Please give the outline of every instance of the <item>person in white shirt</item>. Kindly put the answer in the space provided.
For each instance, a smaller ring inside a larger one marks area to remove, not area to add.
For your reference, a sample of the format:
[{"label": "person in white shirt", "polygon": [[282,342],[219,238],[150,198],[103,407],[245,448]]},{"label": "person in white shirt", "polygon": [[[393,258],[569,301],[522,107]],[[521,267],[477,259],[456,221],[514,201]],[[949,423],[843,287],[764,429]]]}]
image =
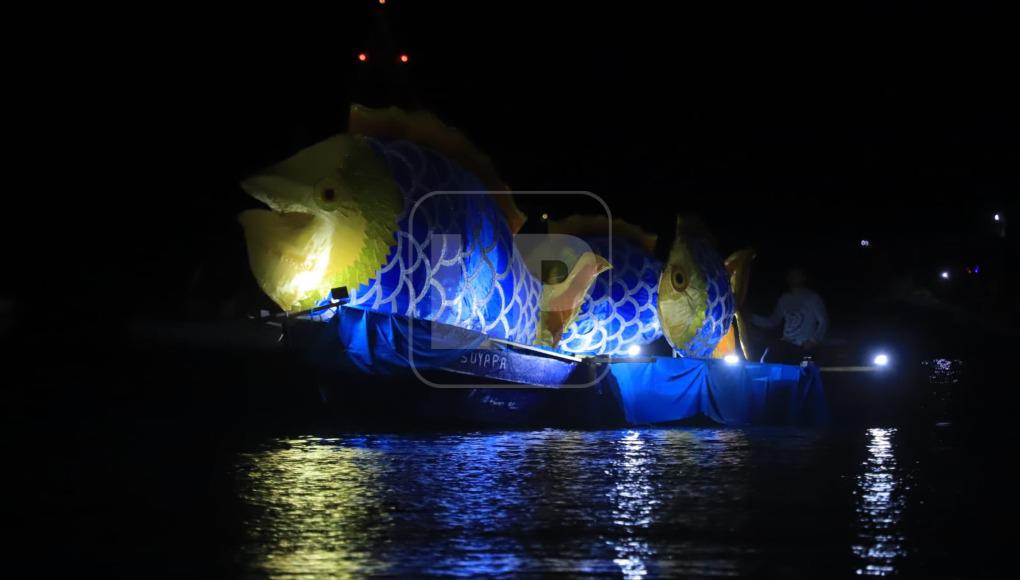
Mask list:
[{"label": "person in white shirt", "polygon": [[764,358],[772,361],[798,363],[806,356],[811,356],[816,347],[823,341],[828,328],[829,321],[825,305],[821,297],[807,286],[808,281],[806,273],[801,268],[792,268],[787,274],[787,283],[790,289],[780,297],[772,314],[767,317],[752,315],[751,322],[758,327],[774,328],[783,323],[783,332],[780,340],[772,341]]}]

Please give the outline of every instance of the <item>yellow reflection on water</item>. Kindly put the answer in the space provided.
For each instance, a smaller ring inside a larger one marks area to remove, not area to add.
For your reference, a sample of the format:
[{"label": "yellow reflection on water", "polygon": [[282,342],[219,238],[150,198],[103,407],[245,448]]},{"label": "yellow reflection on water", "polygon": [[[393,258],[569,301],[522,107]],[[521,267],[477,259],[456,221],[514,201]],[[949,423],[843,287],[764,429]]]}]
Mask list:
[{"label": "yellow reflection on water", "polygon": [[372,547],[383,541],[392,522],[381,506],[378,490],[379,470],[378,451],[359,447],[333,445],[316,439],[296,439],[283,447],[246,455],[242,462],[241,497],[255,512],[245,523],[250,537],[248,554],[252,568],[270,576],[286,576],[323,577],[385,572],[374,558]]},{"label": "yellow reflection on water", "polygon": [[857,505],[858,541],[853,547],[853,552],[861,561],[862,566],[855,571],[859,575],[883,576],[895,573],[897,559],[905,555],[903,534],[898,531],[905,504],[905,488],[897,464],[894,438],[897,430],[893,428],[874,428],[868,430],[867,457],[863,464],[863,469],[857,478]]}]

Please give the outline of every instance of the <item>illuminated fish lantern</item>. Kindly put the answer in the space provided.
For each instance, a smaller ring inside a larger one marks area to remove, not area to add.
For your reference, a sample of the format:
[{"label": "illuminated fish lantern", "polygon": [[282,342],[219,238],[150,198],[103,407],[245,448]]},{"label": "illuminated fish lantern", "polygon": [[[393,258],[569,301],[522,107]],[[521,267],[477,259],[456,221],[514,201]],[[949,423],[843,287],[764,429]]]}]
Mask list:
[{"label": "illuminated fish lantern", "polygon": [[[285,311],[300,311],[327,301],[331,288],[348,287],[351,306],[447,323],[520,343],[533,344],[539,331],[541,304],[578,302],[607,263],[589,251],[575,262],[566,282],[545,286],[527,267],[513,240],[525,218],[517,209],[488,159],[474,148],[463,135],[426,113],[408,113],[395,108],[378,111],[356,106],[351,109],[349,132],[318,143],[242,181],[242,189],[271,208],[244,211],[239,217],[246,235],[251,269],[261,288]],[[462,195],[432,192],[476,192]]]},{"label": "illuminated fish lantern", "polygon": [[724,261],[717,252],[706,229],[698,220],[678,218],[674,241],[665,265],[653,255],[656,237],[622,221],[614,221],[611,237],[605,235],[604,219],[574,216],[563,221],[550,223],[550,232],[580,236],[597,254],[610,257],[613,268],[599,275],[572,321],[566,328],[558,345],[559,350],[575,354],[629,354],[634,346],[644,346],[663,336],[677,353],[689,357],[721,357],[736,352],[737,342],[734,325],[738,326],[742,344],[746,336],[738,310],[745,297],[754,250],[747,249],[736,252]]},{"label": "illuminated fish lantern", "polygon": [[[407,113],[398,109],[372,110],[356,106],[351,111],[348,133],[328,138],[242,181],[243,189],[270,208],[244,211],[239,217],[245,232],[251,269],[261,288],[285,311],[295,312],[328,302],[331,288],[348,287],[351,306],[447,323],[524,344],[537,344],[576,354],[626,354],[663,336],[683,356],[722,356],[735,350],[732,322],[746,283],[748,253],[733,255],[724,265],[700,228],[678,224],[676,239],[665,266],[653,254],[656,238],[620,221],[614,224],[611,245],[606,228],[585,217],[550,225],[550,233],[572,234],[587,242],[589,250],[569,257],[565,279],[543,282],[530,270],[513,240],[524,220],[489,161],[460,134],[427,113]],[[601,256],[612,256],[612,272],[609,263]]]}]

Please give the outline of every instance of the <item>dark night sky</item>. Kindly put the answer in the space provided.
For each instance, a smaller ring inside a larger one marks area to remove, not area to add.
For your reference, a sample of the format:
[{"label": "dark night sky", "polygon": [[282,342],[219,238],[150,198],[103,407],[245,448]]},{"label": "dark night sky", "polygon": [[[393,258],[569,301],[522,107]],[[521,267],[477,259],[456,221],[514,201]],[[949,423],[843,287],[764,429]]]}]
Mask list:
[{"label": "dark night sky", "polygon": [[[1005,242],[992,236],[991,212],[1018,215],[1018,121],[1004,18],[969,3],[946,9],[875,2],[822,8],[722,5],[668,8],[656,3],[552,3],[480,2],[449,4],[361,0],[337,14],[304,13],[301,20],[167,25],[131,39],[145,45],[137,62],[124,55],[129,42],[109,40],[105,57],[81,61],[111,64],[102,74],[77,66],[68,81],[81,89],[69,112],[89,124],[85,147],[100,149],[102,178],[88,181],[65,202],[67,227],[76,244],[59,244],[82,289],[106,303],[125,287],[154,296],[161,315],[215,316],[224,302],[253,291],[236,212],[255,203],[237,188],[237,178],[342,128],[349,102],[430,109],[463,131],[491,156],[507,182],[519,190],[588,190],[605,198],[615,214],[661,234],[660,252],[667,248],[676,212],[704,215],[725,252],[751,243],[761,250],[755,281],[760,302],[773,299],[785,264],[803,261],[818,273],[819,282],[832,291],[874,280],[875,272],[914,272],[926,281],[935,269],[984,260],[1003,272],[1016,251],[1015,235]],[[534,218],[545,209],[558,218],[571,213],[569,207],[542,207],[518,201]],[[863,236],[876,243],[868,258],[855,246]],[[867,274],[857,273],[861,260],[871,260]],[[367,65],[355,60],[359,50],[370,54]],[[411,58],[406,66],[396,61],[401,51]]]}]

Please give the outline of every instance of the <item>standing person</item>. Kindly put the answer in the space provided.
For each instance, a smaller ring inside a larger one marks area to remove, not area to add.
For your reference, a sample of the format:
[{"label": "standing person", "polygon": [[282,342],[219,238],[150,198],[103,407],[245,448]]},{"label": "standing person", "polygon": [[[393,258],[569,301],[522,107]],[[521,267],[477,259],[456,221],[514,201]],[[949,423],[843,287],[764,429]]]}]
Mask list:
[{"label": "standing person", "polygon": [[806,356],[811,356],[814,351],[824,338],[828,327],[828,316],[824,302],[818,294],[808,287],[808,277],[802,268],[791,268],[787,273],[788,292],[781,295],[771,316],[752,315],[751,322],[756,326],[764,328],[774,328],[783,322],[783,332],[781,338],[769,341],[765,357],[775,362],[798,363]]}]

